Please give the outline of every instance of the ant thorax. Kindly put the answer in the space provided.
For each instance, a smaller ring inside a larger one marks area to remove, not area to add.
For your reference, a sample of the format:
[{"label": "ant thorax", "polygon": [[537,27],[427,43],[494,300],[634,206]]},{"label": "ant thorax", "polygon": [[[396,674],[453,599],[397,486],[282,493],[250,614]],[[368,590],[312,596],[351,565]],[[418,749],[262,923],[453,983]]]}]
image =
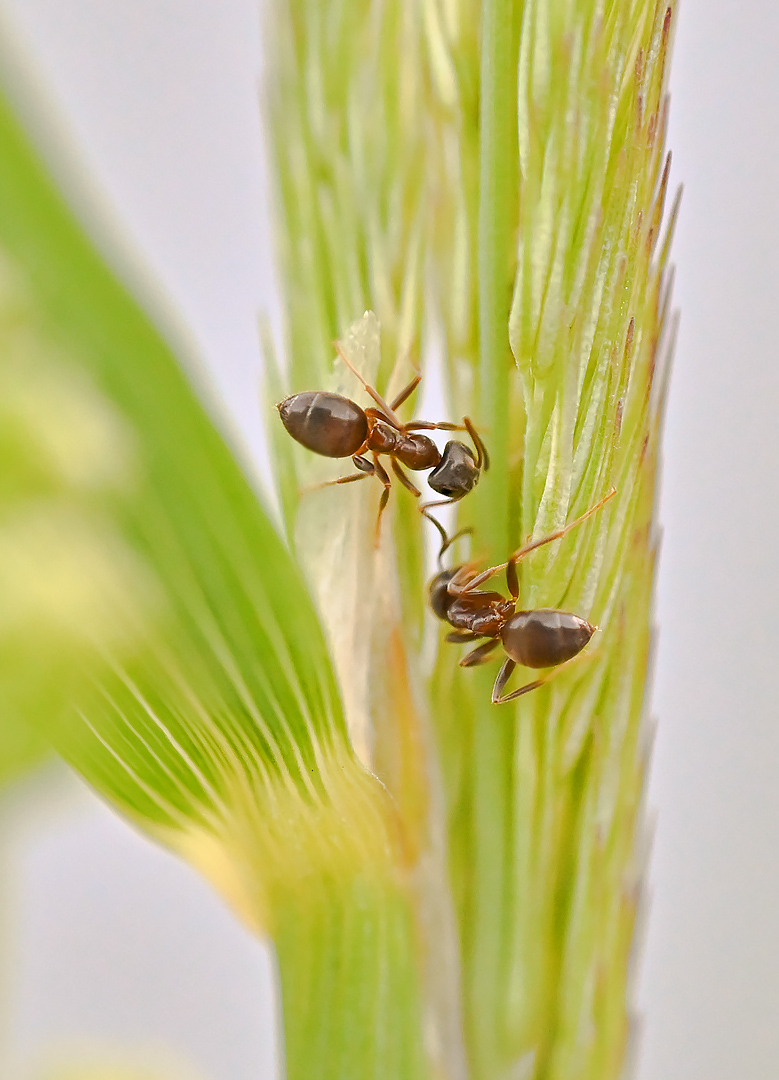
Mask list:
[{"label": "ant thorax", "polygon": [[425,435],[397,430],[382,420],[374,418],[367,442],[368,448],[373,452],[391,455],[404,465],[413,470],[422,470],[435,467],[441,461],[441,456],[434,442]]},{"label": "ant thorax", "polygon": [[506,621],[514,613],[515,605],[514,600],[508,600],[500,593],[475,591],[455,597],[449,605],[446,617],[448,622],[455,628],[469,631],[475,634],[493,637],[499,636]]}]

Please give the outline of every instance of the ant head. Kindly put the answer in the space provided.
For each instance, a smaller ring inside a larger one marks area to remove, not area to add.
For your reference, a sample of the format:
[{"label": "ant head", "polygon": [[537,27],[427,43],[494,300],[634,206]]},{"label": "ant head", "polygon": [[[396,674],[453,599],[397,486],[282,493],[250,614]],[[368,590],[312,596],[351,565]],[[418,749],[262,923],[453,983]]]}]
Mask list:
[{"label": "ant head", "polygon": [[450,582],[461,568],[454,567],[440,572],[429,582],[428,589],[430,606],[434,614],[443,621],[447,620],[448,609],[454,598],[448,592],[448,586]]},{"label": "ant head", "polygon": [[439,465],[428,475],[428,483],[434,491],[454,501],[461,499],[473,489],[478,481],[480,472],[472,452],[465,444],[457,441],[451,441],[446,444]]}]

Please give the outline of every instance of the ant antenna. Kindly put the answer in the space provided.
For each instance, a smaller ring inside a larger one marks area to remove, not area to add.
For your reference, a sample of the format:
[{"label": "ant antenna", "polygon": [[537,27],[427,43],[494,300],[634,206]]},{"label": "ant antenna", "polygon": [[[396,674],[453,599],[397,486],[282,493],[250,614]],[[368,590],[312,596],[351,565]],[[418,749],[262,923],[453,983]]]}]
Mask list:
[{"label": "ant antenna", "polygon": [[422,515],[435,526],[441,537],[442,543],[437,556],[438,567],[443,571],[442,558],[446,551],[460,538],[473,533],[473,527],[465,527],[459,530],[450,537],[440,522],[425,510],[421,509]]}]

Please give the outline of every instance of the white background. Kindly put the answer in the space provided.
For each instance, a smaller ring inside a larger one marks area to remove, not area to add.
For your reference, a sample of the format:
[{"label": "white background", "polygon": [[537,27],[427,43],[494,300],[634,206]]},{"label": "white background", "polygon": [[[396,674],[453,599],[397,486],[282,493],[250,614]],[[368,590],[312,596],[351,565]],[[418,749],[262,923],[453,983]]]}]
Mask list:
[{"label": "white background", "polygon": [[[650,883],[651,907],[637,992],[642,1021],[638,1074],[640,1080],[772,1080],[779,1076],[779,690],[779,572],[777,568],[779,437],[779,345],[776,332],[779,270],[779,7],[770,0],[684,0],[678,28],[672,82],[673,181],[686,187],[674,254],[678,269],[676,300],[683,312],[666,433],[662,515],[664,538],[658,592],[659,640],[654,710],[659,720],[649,802],[656,824]],[[253,0],[0,0],[0,9],[22,32],[43,84],[53,96],[80,148],[83,170],[180,312],[251,455],[262,463],[256,315],[274,304],[258,107],[259,19]],[[17,952],[22,962],[14,1041],[17,1063],[64,1038],[151,1055],[161,1046],[207,1080],[265,1080],[274,1076],[269,961],[192,872],[142,840],[100,806],[71,794],[66,815],[39,815],[16,862],[21,872]]]}]

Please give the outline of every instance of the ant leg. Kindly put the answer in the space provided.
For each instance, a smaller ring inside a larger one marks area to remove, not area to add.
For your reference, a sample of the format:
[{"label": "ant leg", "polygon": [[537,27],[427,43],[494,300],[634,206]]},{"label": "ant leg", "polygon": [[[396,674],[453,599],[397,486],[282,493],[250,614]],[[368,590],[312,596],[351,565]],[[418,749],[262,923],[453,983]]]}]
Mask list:
[{"label": "ant leg", "polygon": [[592,653],[585,653],[576,655],[558,666],[547,675],[535,680],[504,696],[500,696],[503,689],[515,665],[513,661],[507,660],[501,669],[494,685],[492,693],[492,704],[502,704],[515,699],[540,687],[547,684],[570,665],[582,659],[592,658]]},{"label": "ant leg", "polygon": [[613,486],[608,493],[600,500],[572,522],[546,536],[534,541],[529,542],[512,554],[509,561],[518,562],[532,551],[546,544],[563,537],[577,527],[603,507],[607,502],[617,494],[617,489]]},{"label": "ant leg", "polygon": [[404,426],[406,431],[423,430],[466,431],[473,442],[476,453],[476,462],[477,468],[487,470],[490,464],[489,454],[483,441],[476,430],[470,419],[466,415],[461,425],[445,422],[414,421]]},{"label": "ant leg", "polygon": [[[403,428],[381,410],[373,407],[367,407],[364,411],[367,417],[374,420],[378,420],[388,425],[398,432],[402,432]],[[372,424],[370,429],[372,429]]]},{"label": "ant leg", "polygon": [[402,425],[390,406],[373,387],[368,383],[347,358],[343,350],[340,342],[336,341],[334,344],[335,349],[343,362],[359,381],[372,399],[376,402],[386,419],[388,419],[393,426],[400,430],[402,429]]},{"label": "ant leg", "polygon": [[516,565],[515,561],[510,560],[506,568],[506,579],[508,591],[514,601],[518,601],[519,595],[519,586]]},{"label": "ant leg", "polygon": [[373,475],[375,471],[375,465],[359,454],[355,454],[352,458],[354,464],[364,475]]},{"label": "ant leg", "polygon": [[505,569],[508,571],[509,564],[515,564],[533,551],[555,540],[560,539],[579,525],[596,512],[617,493],[616,488],[612,488],[605,497],[591,507],[583,514],[572,522],[561,528],[535,541],[531,541],[513,553],[507,561],[489,568],[471,579],[462,591],[470,591],[500,571]]},{"label": "ant leg", "polygon": [[422,378],[421,374],[417,374],[408,385],[408,386],[399,393],[391,403],[391,409],[394,410],[400,407],[414,391]]},{"label": "ant leg", "polygon": [[378,548],[380,537],[380,528],[382,515],[387,505],[391,488],[391,481],[389,476],[386,471],[380,463],[376,454],[373,454],[373,466],[375,474],[385,486],[381,496],[376,522],[376,528],[375,543]]},{"label": "ant leg", "polygon": [[467,630],[456,630],[448,633],[445,638],[446,643],[460,644],[467,643],[479,640],[484,636]]},{"label": "ant leg", "polygon": [[421,495],[420,491],[407,476],[400,465],[393,456],[391,463],[393,471],[406,489],[418,499]]},{"label": "ant leg", "polygon": [[419,420],[411,422],[405,426],[405,431],[424,430],[464,431],[468,429],[463,425],[459,425],[447,422],[435,422]]},{"label": "ant leg", "polygon": [[471,580],[470,575],[472,575],[477,564],[472,562],[464,564],[457,569],[453,577],[449,582],[447,588],[447,592],[452,596],[458,596],[464,593]]},{"label": "ant leg", "polygon": [[527,555],[538,548],[563,537],[585,521],[603,507],[617,493],[616,488],[612,488],[605,496],[576,519],[563,527],[537,540],[531,540],[512,554],[506,564],[507,574],[509,565],[513,566]]},{"label": "ant leg", "polygon": [[304,489],[306,493],[324,488],[330,486],[345,484],[361,480],[373,474],[364,472],[358,472],[347,476],[309,486]]},{"label": "ant leg", "polygon": [[477,431],[467,416],[462,419],[464,424],[477,452],[477,458],[476,462],[477,468],[487,471],[490,466],[490,460],[488,451],[483,441]]},{"label": "ant leg", "polygon": [[500,670],[495,679],[495,684],[493,687],[493,703],[497,704],[503,689],[507,684],[516,665],[514,661],[507,657],[500,666]]},{"label": "ant leg", "polygon": [[419,420],[411,422],[405,426],[405,431],[426,430],[464,430],[463,428],[451,424]]},{"label": "ant leg", "polygon": [[406,431],[419,430],[428,430],[463,431],[467,432],[473,443],[476,453],[475,459],[477,468],[487,470],[489,469],[490,461],[489,454],[483,441],[469,418],[465,416],[461,425],[445,422],[434,423],[423,421],[416,421],[406,425]]},{"label": "ant leg", "polygon": [[358,455],[354,455],[352,459],[355,465],[359,471],[344,477],[307,486],[301,493],[304,494],[318,490],[330,486],[344,484],[354,482],[365,478],[374,475],[375,471],[373,465],[366,459]]},{"label": "ant leg", "polygon": [[477,647],[462,658],[459,662],[459,666],[464,667],[476,666],[486,662],[490,659],[490,654],[500,642],[498,638],[494,638]]}]

